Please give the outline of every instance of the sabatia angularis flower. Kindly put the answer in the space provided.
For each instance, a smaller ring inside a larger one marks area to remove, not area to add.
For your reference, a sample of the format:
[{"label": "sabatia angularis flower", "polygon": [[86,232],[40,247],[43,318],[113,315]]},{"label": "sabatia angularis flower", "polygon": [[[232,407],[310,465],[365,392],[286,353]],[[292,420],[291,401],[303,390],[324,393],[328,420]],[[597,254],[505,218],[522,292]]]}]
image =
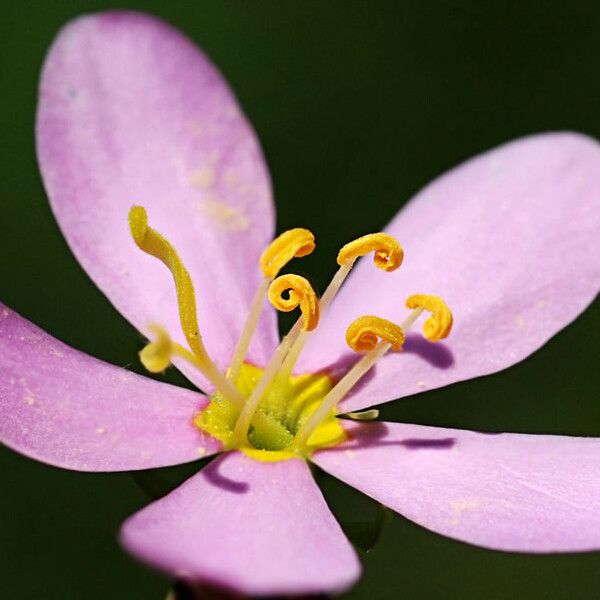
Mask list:
[{"label": "sabatia angularis flower", "polygon": [[[600,146],[592,139],[569,133],[544,134],[513,142],[466,163],[428,186],[381,232],[348,243],[338,254],[339,269],[320,300],[304,277],[278,274],[283,265],[314,250],[314,237],[304,229],[289,230],[271,242],[274,229],[270,182],[257,140],[224,81],[205,56],[177,31],[148,15],[111,12],[77,19],[62,31],[50,51],[42,73],[37,128],[39,162],[52,207],[68,243],[86,271],[117,309],[150,340],[139,356],[149,370],[158,373],[174,362],[204,393],[197,393],[138,376],[70,349],[5,307],[0,309],[0,441],[25,455],[62,468],[86,471],[138,470],[177,464],[224,451],[221,455],[173,492],[126,520],[120,537],[124,547],[140,559],[179,578],[215,584],[250,595],[333,593],[349,587],[360,574],[359,562],[310,475],[308,460],[426,528],[457,539],[495,549],[535,552],[578,551],[600,548],[600,439],[510,434],[495,435],[394,423],[367,422],[377,411],[356,412],[386,401],[503,369],[527,357],[584,310],[597,294],[600,280]],[[281,310],[301,309],[299,321],[279,344],[273,305]],[[408,329],[426,311],[422,338]],[[375,263],[363,260],[340,289],[357,259],[373,252]],[[354,421],[335,417],[350,412]]]}]

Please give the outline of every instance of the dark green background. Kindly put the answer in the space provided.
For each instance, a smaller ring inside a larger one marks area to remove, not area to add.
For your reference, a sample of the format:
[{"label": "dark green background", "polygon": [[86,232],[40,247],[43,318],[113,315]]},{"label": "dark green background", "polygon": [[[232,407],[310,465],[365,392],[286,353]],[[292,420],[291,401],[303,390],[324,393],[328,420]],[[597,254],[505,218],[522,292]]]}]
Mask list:
[{"label": "dark green background", "polygon": [[[600,138],[600,5],[596,2],[466,2],[462,1],[332,2],[269,1],[131,2],[127,6],[157,13],[184,30],[206,50],[230,80],[263,143],[278,199],[278,230],[300,225],[310,227],[317,235],[320,250],[302,264],[321,290],[332,274],[336,249],[354,235],[381,228],[414,192],[435,176],[472,155],[519,135],[546,130],[575,129]],[[78,14],[116,6],[109,2],[2,2],[0,16],[0,120],[1,126],[0,299],[65,342],[107,361],[139,371],[135,356],[143,341],[94,287],[72,257],[50,213],[36,165],[33,138],[37,77],[44,53],[60,26]],[[114,538],[121,521],[148,500],[128,475],[89,475],[64,472],[37,464],[0,447],[0,588],[2,599],[162,599],[169,582],[133,562],[121,552]],[[409,398],[382,409],[385,419],[483,430],[600,435],[599,323],[600,302],[527,361],[502,373]],[[530,556],[491,552],[442,538],[394,515],[378,544],[366,557],[364,579],[346,596],[353,599],[440,598],[591,598],[600,596],[600,555]],[[322,474],[318,477],[342,520],[366,520],[374,514],[375,504]],[[509,243],[506,260],[526,261],[527,257],[511,256]],[[175,471],[175,480],[191,471]]]}]

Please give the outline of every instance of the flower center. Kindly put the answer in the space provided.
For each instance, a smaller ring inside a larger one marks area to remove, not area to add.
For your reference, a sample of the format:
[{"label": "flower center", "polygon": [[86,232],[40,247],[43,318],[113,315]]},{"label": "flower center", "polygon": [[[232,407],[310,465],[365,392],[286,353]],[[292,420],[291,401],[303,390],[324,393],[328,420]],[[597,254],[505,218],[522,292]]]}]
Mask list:
[{"label": "flower center", "polygon": [[[317,409],[335,384],[327,374],[305,374],[291,377],[285,382],[275,379],[262,396],[255,413],[246,439],[237,440],[234,434],[239,412],[219,391],[211,397],[210,404],[203,410],[196,414],[194,421],[196,426],[220,440],[225,449],[239,448],[251,456],[264,461],[282,460],[298,455],[292,451],[285,452],[292,444],[295,436],[302,426]],[[333,408],[311,434],[304,449],[308,454],[317,448],[335,445],[347,438]],[[240,369],[237,387],[241,394],[248,400],[263,374],[264,370],[245,362]]]},{"label": "flower center", "polygon": [[[347,244],[340,250],[337,259],[339,268],[320,300],[306,278],[293,274],[279,275],[280,270],[292,259],[308,255],[315,249],[314,237],[310,231],[299,228],[286,231],[272,242],[261,257],[260,265],[263,275],[226,374],[222,373],[210,358],[204,346],[197,322],[196,298],[191,278],[171,244],[148,225],[146,210],[136,205],[129,212],[129,224],[133,239],[140,249],[163,262],[172,273],[177,293],[180,321],[189,348],[174,343],[162,326],[150,325],[157,338],[140,351],[140,358],[147,370],[156,373],[170,366],[173,356],[189,361],[209,380],[217,391],[211,397],[209,405],[194,417],[194,422],[199,428],[220,440],[225,450],[238,448],[257,459],[266,461],[283,460],[295,456],[308,457],[316,449],[338,444],[347,437],[337,417],[337,405],[366,372],[389,351],[401,352],[406,331],[425,310],[432,313],[423,326],[423,334],[430,341],[435,342],[447,336],[452,326],[452,315],[443,300],[436,296],[418,294],[408,297],[405,306],[413,310],[400,325],[375,316],[358,317],[347,329],[346,341],[353,350],[364,355],[337,383],[324,374],[292,375],[293,369],[312,330],[316,328],[358,258],[372,252],[376,267],[388,272],[396,270],[403,261],[403,249],[395,239],[384,233],[369,234]],[[300,308],[301,316],[281,342],[264,369],[248,364],[245,358],[267,297],[276,309],[287,312]],[[353,416],[360,419],[377,418],[377,410]]]}]

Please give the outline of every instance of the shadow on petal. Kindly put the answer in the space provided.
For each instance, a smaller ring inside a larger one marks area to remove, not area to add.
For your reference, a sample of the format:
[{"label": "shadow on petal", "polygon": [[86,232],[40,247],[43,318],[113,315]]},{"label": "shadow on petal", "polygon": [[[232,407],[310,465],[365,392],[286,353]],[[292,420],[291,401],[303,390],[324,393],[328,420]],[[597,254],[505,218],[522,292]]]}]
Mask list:
[{"label": "shadow on petal", "polygon": [[[360,359],[362,355],[352,352],[348,352],[339,356],[336,361],[328,365],[319,371],[321,373],[326,374],[332,378],[336,382],[340,380]],[[372,378],[374,369],[371,369],[362,379]]]},{"label": "shadow on petal", "polygon": [[451,449],[456,443],[456,438],[450,437],[435,439],[421,438],[406,438],[399,443],[410,450],[427,449]]},{"label": "shadow on petal", "polygon": [[229,457],[227,457],[219,461],[214,461],[205,467],[201,472],[205,479],[213,485],[223,490],[237,494],[242,494],[247,492],[250,488],[249,483],[245,481],[237,481],[224,476],[220,472],[220,467],[227,461]]},{"label": "shadow on petal", "polygon": [[453,437],[432,438],[428,437],[418,438],[414,437],[392,440],[394,439],[386,439],[389,429],[385,423],[381,422],[371,422],[369,423],[354,423],[346,429],[349,436],[349,441],[338,446],[322,450],[322,452],[349,451],[348,450],[368,448],[388,446],[401,446],[411,451],[426,450],[450,450],[456,445],[457,439]]},{"label": "shadow on petal", "polygon": [[447,369],[454,365],[455,361],[454,356],[450,349],[446,345],[439,343],[433,343],[428,341],[421,336],[416,334],[407,335],[402,352],[417,355],[428,363],[433,367],[440,369]]}]

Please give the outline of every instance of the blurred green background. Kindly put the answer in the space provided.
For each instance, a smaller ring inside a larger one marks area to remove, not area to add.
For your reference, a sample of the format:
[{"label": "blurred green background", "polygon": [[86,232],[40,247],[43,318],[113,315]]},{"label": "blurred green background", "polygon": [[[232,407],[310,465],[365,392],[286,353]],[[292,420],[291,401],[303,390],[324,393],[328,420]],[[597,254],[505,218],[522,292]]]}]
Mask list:
[{"label": "blurred green background", "polygon": [[[336,249],[353,236],[381,228],[413,193],[435,176],[472,155],[517,136],[545,130],[574,129],[600,138],[600,10],[599,2],[333,1],[130,1],[126,4],[96,1],[1,2],[0,23],[1,222],[0,249],[0,299],[60,339],[95,356],[141,372],[135,356],[143,341],[94,287],[72,257],[50,213],[36,165],[33,138],[37,77],[46,50],[60,26],[80,13],[124,6],[156,13],[187,32],[209,54],[226,75],[259,134],[272,172],[277,201],[279,230],[300,225],[314,230],[320,250],[302,264],[321,290],[332,274]],[[122,554],[114,538],[121,521],[148,501],[131,476],[71,474],[43,466],[0,447],[0,590],[4,599],[163,599],[170,582]],[[488,430],[600,436],[600,304],[599,300],[578,320],[527,361],[500,374],[432,391],[384,407],[383,419]],[[387,524],[379,544],[364,557],[365,575],[346,599],[443,598],[595,598],[600,596],[600,554],[530,556],[491,552],[442,538],[395,515]],[[376,504],[320,473],[319,480],[341,521],[369,521],[376,513]],[[189,467],[169,473],[177,481],[194,470]]]}]

